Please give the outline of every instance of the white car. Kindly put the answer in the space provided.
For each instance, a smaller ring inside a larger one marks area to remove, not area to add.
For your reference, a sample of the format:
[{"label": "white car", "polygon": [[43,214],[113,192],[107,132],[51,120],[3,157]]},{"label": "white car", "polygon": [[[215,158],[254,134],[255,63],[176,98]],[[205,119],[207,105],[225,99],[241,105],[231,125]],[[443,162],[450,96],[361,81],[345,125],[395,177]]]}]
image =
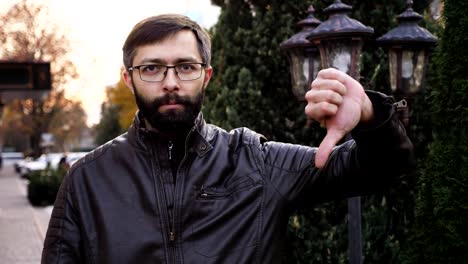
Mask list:
[{"label": "white car", "polygon": [[25,159],[21,162],[17,162],[17,171],[23,178],[28,178],[32,172],[44,170],[49,166],[53,169],[57,169],[60,161],[63,156],[66,155],[66,160],[67,164],[71,166],[75,162],[80,158],[87,154],[87,152],[71,152],[69,153],[51,153],[43,154],[38,158],[34,160],[30,159]]},{"label": "white car", "polygon": [[85,156],[88,152],[71,152],[67,154],[67,162],[70,167],[72,165],[81,158]]},{"label": "white car", "polygon": [[1,158],[3,165],[7,165],[14,164],[24,159],[24,157],[23,153],[19,152],[2,152],[1,154]]}]

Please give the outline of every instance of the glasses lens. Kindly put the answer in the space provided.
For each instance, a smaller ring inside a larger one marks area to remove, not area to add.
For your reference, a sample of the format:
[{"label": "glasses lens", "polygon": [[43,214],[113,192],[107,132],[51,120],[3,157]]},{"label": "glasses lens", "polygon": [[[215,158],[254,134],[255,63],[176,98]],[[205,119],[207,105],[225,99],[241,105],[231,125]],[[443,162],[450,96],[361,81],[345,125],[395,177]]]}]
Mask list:
[{"label": "glasses lens", "polygon": [[167,67],[162,65],[144,65],[139,67],[139,70],[140,76],[143,81],[153,82],[162,81],[164,78],[166,70],[167,72]]},{"label": "glasses lens", "polygon": [[179,78],[183,81],[187,81],[194,80],[200,78],[201,75],[202,65],[197,63],[189,63],[185,64],[180,64],[175,66],[176,71]]}]

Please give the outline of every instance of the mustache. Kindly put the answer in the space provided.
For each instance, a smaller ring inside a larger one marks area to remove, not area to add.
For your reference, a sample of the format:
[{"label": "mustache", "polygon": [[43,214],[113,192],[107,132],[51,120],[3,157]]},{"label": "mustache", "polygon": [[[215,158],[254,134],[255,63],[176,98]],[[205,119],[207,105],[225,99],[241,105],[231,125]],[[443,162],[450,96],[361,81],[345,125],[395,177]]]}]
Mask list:
[{"label": "mustache", "polygon": [[193,104],[193,102],[189,96],[180,96],[176,94],[167,94],[163,96],[155,99],[154,98],[153,105],[154,105],[158,107],[162,105],[171,104],[177,104],[188,105]]}]

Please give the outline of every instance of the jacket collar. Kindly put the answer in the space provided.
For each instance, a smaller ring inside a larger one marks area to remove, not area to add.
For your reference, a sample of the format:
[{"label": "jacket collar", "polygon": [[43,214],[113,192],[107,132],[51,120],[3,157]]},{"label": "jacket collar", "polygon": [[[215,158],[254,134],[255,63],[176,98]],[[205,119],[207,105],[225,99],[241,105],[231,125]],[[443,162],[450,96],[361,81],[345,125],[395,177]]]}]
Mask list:
[{"label": "jacket collar", "polygon": [[[213,129],[208,125],[207,125],[202,113],[200,112],[195,121],[193,126],[188,135],[189,149],[193,149],[197,154],[199,156],[203,156],[213,148],[213,145],[209,142],[212,142],[213,138]],[[140,112],[138,111],[135,116],[133,123],[128,130],[128,135],[130,143],[136,147],[140,149],[148,151],[148,145],[152,141],[148,140],[152,137],[160,137],[160,133],[147,129]]]}]

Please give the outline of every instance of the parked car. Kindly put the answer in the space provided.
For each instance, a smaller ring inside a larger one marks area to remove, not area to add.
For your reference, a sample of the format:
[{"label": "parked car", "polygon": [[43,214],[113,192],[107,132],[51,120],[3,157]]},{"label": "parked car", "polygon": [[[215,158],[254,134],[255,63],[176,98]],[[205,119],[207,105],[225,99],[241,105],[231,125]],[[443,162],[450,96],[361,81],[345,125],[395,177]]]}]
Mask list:
[{"label": "parked car", "polygon": [[81,158],[85,156],[88,152],[70,152],[69,154],[68,152],[67,161],[68,165],[70,166],[72,165]]},{"label": "parked car", "polygon": [[45,170],[49,167],[56,170],[59,166],[60,160],[65,156],[65,161],[68,166],[70,166],[80,158],[84,156],[88,152],[71,152],[69,153],[51,153],[43,154],[38,158],[34,160],[30,158],[27,158],[22,161],[16,163],[17,168],[17,172],[24,178],[28,178],[31,173],[37,171]]},{"label": "parked car", "polygon": [[15,164],[17,162],[24,159],[24,157],[23,153],[19,152],[2,152],[0,158],[2,161],[3,165]]}]

